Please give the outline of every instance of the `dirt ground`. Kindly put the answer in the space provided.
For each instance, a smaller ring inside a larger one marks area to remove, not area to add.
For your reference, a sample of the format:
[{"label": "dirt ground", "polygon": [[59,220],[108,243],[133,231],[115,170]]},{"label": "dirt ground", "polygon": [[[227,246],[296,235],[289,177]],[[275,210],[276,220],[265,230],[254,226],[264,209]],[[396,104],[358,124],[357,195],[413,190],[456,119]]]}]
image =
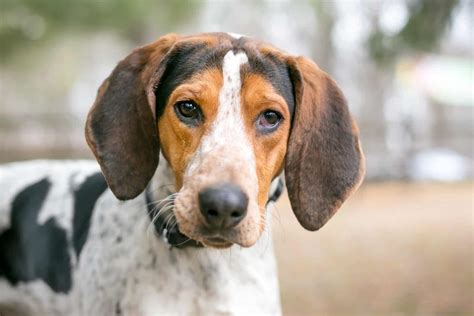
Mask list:
[{"label": "dirt ground", "polygon": [[363,185],[356,194],[350,198],[333,218],[319,232],[308,232],[300,227],[290,209],[287,196],[280,200],[273,211],[272,227],[279,267],[282,302],[285,315],[474,315],[473,256],[473,183],[442,184],[372,183]]}]

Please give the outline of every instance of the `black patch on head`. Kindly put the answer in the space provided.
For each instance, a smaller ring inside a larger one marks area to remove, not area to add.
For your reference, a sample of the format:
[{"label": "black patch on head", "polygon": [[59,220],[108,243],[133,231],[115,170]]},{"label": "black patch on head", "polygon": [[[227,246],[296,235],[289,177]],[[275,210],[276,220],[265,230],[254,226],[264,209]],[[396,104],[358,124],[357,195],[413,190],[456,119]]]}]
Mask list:
[{"label": "black patch on head", "polygon": [[158,119],[161,116],[168,101],[169,97],[176,87],[183,83],[197,73],[207,68],[216,67],[220,68],[222,58],[224,54],[223,50],[214,48],[210,48],[205,44],[186,43],[176,47],[169,54],[162,63],[165,68],[158,84],[155,88],[156,102],[156,114]]},{"label": "black patch on head", "polygon": [[50,188],[51,184],[46,178],[27,187],[16,196],[11,205],[11,227],[0,235],[0,276],[5,277],[13,286],[18,283],[41,279],[55,292],[67,293],[70,289],[72,284],[71,275],[71,266],[66,233],[63,229],[58,226],[54,218],[50,218],[43,225],[38,225],[38,216]]},{"label": "black patch on head", "polygon": [[272,55],[268,55],[264,56],[255,50],[245,50],[249,60],[249,67],[248,71],[252,73],[257,73],[262,75],[273,85],[275,89],[285,100],[288,106],[290,116],[293,117],[295,105],[294,87],[293,86],[290,75],[290,71],[288,65],[277,57]]},{"label": "black patch on head", "polygon": [[85,181],[81,185],[74,193],[74,204],[73,227],[73,243],[74,249],[78,258],[87,238],[90,226],[90,223],[96,201],[107,188],[107,184],[102,173],[98,172],[87,177]]},{"label": "black patch on head", "polygon": [[223,58],[227,52],[231,50],[236,54],[241,51],[247,54],[249,62],[248,65],[243,65],[241,70],[243,77],[247,71],[253,73],[257,73],[262,75],[274,86],[276,91],[284,98],[288,106],[291,117],[293,117],[295,105],[294,89],[290,75],[290,70],[287,64],[276,56],[270,54],[264,56],[252,44],[254,40],[246,37],[234,38],[224,32],[216,34],[230,39],[230,45],[221,41],[219,46],[210,47],[205,44],[187,43],[183,43],[175,47],[162,62],[162,67],[164,67],[164,71],[159,82],[155,87],[156,103],[156,117],[159,118],[162,114],[172,92],[180,85],[197,73],[207,68],[215,67],[222,70]]}]

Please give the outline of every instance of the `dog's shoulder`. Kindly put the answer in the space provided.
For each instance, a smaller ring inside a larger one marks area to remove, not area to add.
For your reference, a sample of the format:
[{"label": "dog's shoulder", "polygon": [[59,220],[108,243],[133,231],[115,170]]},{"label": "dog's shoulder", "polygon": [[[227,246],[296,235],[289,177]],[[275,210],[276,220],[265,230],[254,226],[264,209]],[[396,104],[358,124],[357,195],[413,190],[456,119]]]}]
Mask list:
[{"label": "dog's shoulder", "polygon": [[100,169],[96,162],[88,160],[31,160],[9,163],[0,165],[0,233],[4,228],[9,226],[11,213],[14,200],[25,199],[35,199],[36,204],[44,203],[46,199],[58,201],[71,194],[85,181],[88,176],[100,173]]},{"label": "dog's shoulder", "polygon": [[95,202],[106,189],[107,185],[96,163],[92,161],[52,161],[40,160],[7,164],[0,167],[0,250],[0,277],[5,278],[13,285],[19,282],[26,282],[41,279],[55,292],[68,292],[71,287],[71,262],[75,261],[73,257],[79,254],[86,240],[89,222]]}]

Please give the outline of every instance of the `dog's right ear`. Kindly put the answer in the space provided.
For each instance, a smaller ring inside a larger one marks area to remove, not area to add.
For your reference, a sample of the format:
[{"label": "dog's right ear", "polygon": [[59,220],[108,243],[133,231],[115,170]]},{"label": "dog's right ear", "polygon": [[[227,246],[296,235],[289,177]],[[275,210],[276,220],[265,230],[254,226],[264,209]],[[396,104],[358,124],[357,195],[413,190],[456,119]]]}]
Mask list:
[{"label": "dog's right ear", "polygon": [[312,231],[319,229],[332,217],[349,195],[357,189],[361,183],[365,172],[365,162],[359,139],[359,131],[355,122],[351,116],[344,95],[335,82],[315,64],[304,57],[288,58],[288,63],[294,88],[296,105],[292,128],[288,143],[285,168],[285,174],[289,197],[294,212],[298,220],[303,227]]},{"label": "dog's right ear", "polygon": [[160,64],[166,54],[177,40],[177,35],[171,34],[165,36],[150,44],[137,49],[118,64],[111,74],[103,83],[99,89],[97,97],[89,113],[86,124],[85,133],[87,142],[99,163],[110,188],[117,198],[123,200],[131,199],[142,193],[153,176],[159,161],[159,141],[155,115],[155,98],[153,88],[160,79]]}]

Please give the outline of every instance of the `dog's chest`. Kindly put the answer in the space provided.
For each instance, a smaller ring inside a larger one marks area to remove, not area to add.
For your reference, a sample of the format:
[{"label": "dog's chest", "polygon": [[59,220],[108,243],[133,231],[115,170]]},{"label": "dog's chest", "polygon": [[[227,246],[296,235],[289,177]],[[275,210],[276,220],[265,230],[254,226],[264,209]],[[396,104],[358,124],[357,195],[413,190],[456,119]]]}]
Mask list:
[{"label": "dog's chest", "polygon": [[[280,307],[276,265],[273,253],[271,238],[266,232],[257,244],[248,250],[235,246],[227,250],[200,248],[171,249],[154,234],[145,213],[142,197],[111,208],[109,203],[117,203],[109,192],[98,203],[95,216],[91,227],[90,238],[81,255],[76,277],[79,281],[77,291],[83,301],[81,305],[92,307],[87,312],[105,312],[112,311],[120,315],[197,314],[203,315],[220,313],[231,314],[265,313],[280,314]],[[105,221],[114,225],[102,225]]]},{"label": "dog's chest", "polygon": [[[204,258],[204,254],[186,254],[172,263],[166,258],[157,261],[156,265],[149,270],[145,269],[138,269],[135,276],[128,278],[122,308],[128,314],[153,315],[158,312],[180,314],[194,314],[205,315],[221,313],[227,314],[246,315],[253,313],[278,314],[279,308],[278,289],[274,264],[268,260],[250,261],[242,256],[233,259],[222,257],[215,254],[210,257]],[[239,261],[253,265],[241,267]],[[230,260],[237,260],[236,264]],[[157,266],[162,263],[162,267]]]}]

